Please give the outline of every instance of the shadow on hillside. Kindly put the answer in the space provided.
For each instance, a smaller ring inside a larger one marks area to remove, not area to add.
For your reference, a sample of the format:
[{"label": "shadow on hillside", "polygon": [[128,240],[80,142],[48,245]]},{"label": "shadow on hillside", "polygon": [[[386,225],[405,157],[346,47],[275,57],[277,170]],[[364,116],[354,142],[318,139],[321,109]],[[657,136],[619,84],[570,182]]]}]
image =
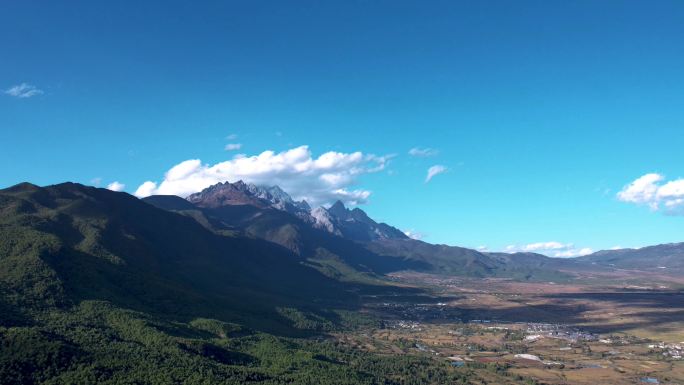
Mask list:
[{"label": "shadow on hillside", "polygon": [[4,327],[8,327],[31,326],[33,323],[31,319],[21,312],[14,306],[7,302],[4,298],[5,294],[0,291],[0,326]]},{"label": "shadow on hillside", "polygon": [[[240,324],[250,330],[291,337],[307,337],[346,327],[350,321],[332,309],[358,313],[368,296],[421,301],[432,299],[421,289],[384,285],[341,282],[317,273],[313,274],[315,270],[302,266],[295,270],[281,270],[278,265],[287,261],[267,257],[273,268],[258,272],[243,270],[239,276],[222,275],[222,271],[210,266],[188,266],[180,264],[176,268],[184,274],[178,275],[176,271],[153,270],[137,263],[119,264],[73,249],[65,249],[60,253],[46,259],[62,279],[68,306],[76,305],[83,301],[106,301],[120,308],[133,310],[169,321],[186,323],[198,318],[205,318]],[[167,330],[172,334],[197,333],[181,329],[173,331]],[[302,280],[297,280],[284,274],[301,274]],[[258,280],[269,283],[264,285],[252,285]],[[282,309],[296,309],[289,312]]]}]

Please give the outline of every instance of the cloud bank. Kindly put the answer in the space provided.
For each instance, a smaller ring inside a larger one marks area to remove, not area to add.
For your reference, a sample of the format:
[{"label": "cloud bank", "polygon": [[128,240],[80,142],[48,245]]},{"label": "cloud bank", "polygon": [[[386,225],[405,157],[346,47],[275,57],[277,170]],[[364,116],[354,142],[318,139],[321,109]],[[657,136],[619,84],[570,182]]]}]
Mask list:
[{"label": "cloud bank", "polygon": [[553,241],[547,242],[538,242],[520,246],[518,245],[510,245],[505,248],[505,252],[511,253],[520,252],[533,252],[555,257],[565,258],[583,256],[593,253],[592,248],[577,248],[571,243],[564,243]]},{"label": "cloud bank", "polygon": [[265,151],[260,154],[251,156],[239,154],[229,160],[211,165],[202,163],[199,159],[186,160],[169,169],[161,182],[147,181],[140,185],[134,194],[139,197],[161,194],[185,197],[217,183],[226,181],[235,182],[239,180],[260,185],[278,185],[297,199],[305,199],[314,206],[333,202],[338,199],[348,204],[355,205],[365,203],[371,194],[368,190],[352,188],[356,183],[359,176],[383,170],[389,161],[390,156],[379,156],[358,152],[346,153],[330,151],[314,158],[308,146],[302,146],[279,152]]},{"label": "cloud bank", "polygon": [[21,83],[21,84],[13,86],[5,90],[5,94],[15,97],[20,98],[28,98],[39,95],[43,94],[44,92],[36,87],[36,86],[25,83]]},{"label": "cloud bank", "polygon": [[427,174],[425,179],[425,183],[427,183],[431,181],[433,177],[446,172],[449,169],[445,166],[441,165],[434,165],[428,169]]},{"label": "cloud bank", "polygon": [[634,204],[647,206],[654,211],[661,211],[667,214],[674,215],[684,215],[684,179],[677,179],[665,182],[665,176],[657,173],[649,173],[638,178],[624,187],[621,191],[617,193],[617,198],[621,201]]}]

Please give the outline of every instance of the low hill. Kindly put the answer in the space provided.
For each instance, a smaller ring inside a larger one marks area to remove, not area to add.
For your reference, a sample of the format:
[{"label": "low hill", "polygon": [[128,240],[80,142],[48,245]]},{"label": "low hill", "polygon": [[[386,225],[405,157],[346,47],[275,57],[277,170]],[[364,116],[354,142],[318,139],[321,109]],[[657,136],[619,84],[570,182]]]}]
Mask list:
[{"label": "low hill", "polygon": [[596,252],[587,256],[577,258],[578,261],[594,264],[602,266],[626,269],[653,270],[661,270],[665,272],[684,272],[684,243],[672,243],[645,247],[637,249],[628,249],[606,250]]}]

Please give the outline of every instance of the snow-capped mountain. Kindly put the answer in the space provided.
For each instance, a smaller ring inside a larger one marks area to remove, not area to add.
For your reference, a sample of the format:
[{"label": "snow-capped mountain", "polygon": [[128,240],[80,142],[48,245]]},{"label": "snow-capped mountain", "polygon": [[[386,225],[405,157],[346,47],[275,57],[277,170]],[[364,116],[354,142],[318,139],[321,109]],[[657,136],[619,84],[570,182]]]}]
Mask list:
[{"label": "snow-capped mountain", "polygon": [[216,184],[190,196],[186,199],[199,207],[214,208],[230,205],[250,205],[262,208],[271,208],[287,212],[296,216],[313,227],[323,230],[336,235],[358,241],[370,241],[380,239],[407,239],[406,235],[398,229],[383,223],[378,223],[372,219],[360,208],[347,209],[342,202],[338,201],[329,208],[319,207],[312,209],[305,200],[297,201],[278,186],[259,186],[241,181],[233,183],[227,182]]}]

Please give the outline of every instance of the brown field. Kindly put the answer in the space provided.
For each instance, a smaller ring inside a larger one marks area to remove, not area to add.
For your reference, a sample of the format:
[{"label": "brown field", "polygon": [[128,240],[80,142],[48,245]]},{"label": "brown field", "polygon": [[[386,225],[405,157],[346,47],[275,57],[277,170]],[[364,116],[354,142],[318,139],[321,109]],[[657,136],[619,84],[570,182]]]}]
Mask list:
[{"label": "brown field", "polygon": [[[351,334],[336,335],[342,343],[358,348],[388,354],[418,354],[449,362],[450,358],[464,362],[463,367],[453,369],[473,371],[473,383],[505,384],[512,383],[565,384],[639,384],[644,377],[656,378],[661,384],[684,384],[684,363],[670,347],[684,345],[684,293],[671,289],[673,280],[658,281],[650,287],[635,287],[628,276],[607,285],[604,280],[571,284],[549,283],[524,283],[501,279],[467,279],[410,273],[394,275],[396,280],[429,290],[430,295],[394,298],[390,296],[368,298],[367,310],[386,320],[384,327]],[[535,355],[539,360],[521,358],[515,354]]]}]

